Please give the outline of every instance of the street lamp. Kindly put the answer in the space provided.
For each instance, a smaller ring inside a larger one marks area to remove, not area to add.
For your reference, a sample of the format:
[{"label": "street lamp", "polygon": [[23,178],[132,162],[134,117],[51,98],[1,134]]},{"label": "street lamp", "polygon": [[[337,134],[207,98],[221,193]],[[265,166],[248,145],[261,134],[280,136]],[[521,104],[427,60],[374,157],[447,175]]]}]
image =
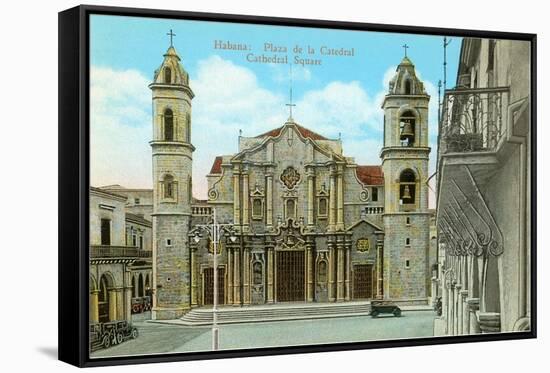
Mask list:
[{"label": "street lamp", "polygon": [[193,238],[196,243],[200,242],[201,238],[198,230],[203,231],[210,236],[213,244],[213,306],[212,310],[213,314],[212,333],[212,350],[219,350],[219,329],[217,323],[218,291],[217,248],[220,238],[224,233],[229,235],[229,239],[234,243],[237,238],[232,224],[218,224],[216,216],[216,209],[213,207],[213,218],[211,224],[198,224],[194,227],[197,229]]}]

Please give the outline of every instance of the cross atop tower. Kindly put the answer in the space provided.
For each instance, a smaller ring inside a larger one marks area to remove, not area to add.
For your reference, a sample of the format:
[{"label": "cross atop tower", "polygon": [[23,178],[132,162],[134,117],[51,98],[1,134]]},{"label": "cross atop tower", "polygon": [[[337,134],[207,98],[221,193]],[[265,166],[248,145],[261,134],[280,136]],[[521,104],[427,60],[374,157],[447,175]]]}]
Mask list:
[{"label": "cross atop tower", "polygon": [[297,105],[293,104],[292,90],[292,65],[290,65],[290,87],[289,94],[290,102],[286,104],[285,105],[289,107],[289,120],[291,121],[293,120],[292,115],[292,108],[296,106]]},{"label": "cross atop tower", "polygon": [[401,47],[403,47],[405,52],[405,57],[407,57],[407,49],[410,48],[407,44],[405,44]]},{"label": "cross atop tower", "polygon": [[173,33],[172,29],[170,29],[170,32],[165,35],[171,36],[170,37],[170,47],[174,46],[173,45],[173,37],[177,35]]}]

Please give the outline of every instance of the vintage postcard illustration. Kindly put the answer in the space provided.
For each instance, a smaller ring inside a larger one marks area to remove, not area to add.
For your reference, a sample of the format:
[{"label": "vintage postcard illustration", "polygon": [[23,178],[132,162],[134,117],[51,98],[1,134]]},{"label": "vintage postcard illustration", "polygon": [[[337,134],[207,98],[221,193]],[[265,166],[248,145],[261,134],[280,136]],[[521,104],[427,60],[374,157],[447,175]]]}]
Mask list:
[{"label": "vintage postcard illustration", "polygon": [[531,77],[530,45],[528,41],[360,31],[92,14],[90,18],[90,60],[89,337],[91,358],[373,341],[525,331],[531,328],[531,219]]}]

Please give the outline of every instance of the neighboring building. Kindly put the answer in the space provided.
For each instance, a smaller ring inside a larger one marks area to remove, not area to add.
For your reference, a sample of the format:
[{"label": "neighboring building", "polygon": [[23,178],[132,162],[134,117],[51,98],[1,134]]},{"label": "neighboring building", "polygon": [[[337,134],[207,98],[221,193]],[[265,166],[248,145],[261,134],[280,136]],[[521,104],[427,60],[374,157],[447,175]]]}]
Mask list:
[{"label": "neighboring building", "polygon": [[141,217],[126,212],[127,197],[100,189],[92,187],[90,191],[90,299],[90,323],[120,320],[133,320],[132,313],[142,313],[145,308],[134,306],[138,302],[143,303],[152,282],[151,252],[152,233],[151,222]]},{"label": "neighboring building", "polygon": [[440,125],[440,142],[438,158],[438,191],[437,218],[440,259],[439,291],[442,297],[443,312],[441,318],[436,320],[435,331],[437,335],[451,335],[528,330],[530,326],[530,208],[531,204],[530,83],[530,47],[528,42],[519,41],[465,38],[462,42],[456,88],[445,92]]},{"label": "neighboring building", "polygon": [[153,259],[154,319],[178,318],[192,307],[213,303],[213,267],[210,242],[204,238],[196,242],[196,223],[206,223],[215,207],[218,222],[233,224],[237,241],[223,238],[219,262],[219,303],[242,305],[293,301],[304,302],[336,302],[383,297],[410,303],[426,303],[429,295],[431,275],[429,257],[430,242],[427,180],[429,152],[428,141],[428,96],[421,81],[417,78],[413,63],[406,57],[399,64],[384,101],[384,146],[381,152],[382,166],[357,165],[353,158],[344,156],[341,140],[327,138],[303,127],[290,118],[283,126],[255,137],[239,137],[239,148],[236,154],[215,157],[208,179],[208,201],[195,201],[191,195],[192,185],[191,102],[194,96],[188,77],[175,50],[171,45],[150,86],[153,97],[153,138],[151,142],[153,167]]},{"label": "neighboring building", "polygon": [[148,220],[151,221],[151,215],[153,211],[153,200],[152,189],[146,189],[126,188],[118,184],[116,185],[110,185],[101,187],[102,190],[118,194],[127,197],[126,208],[126,212],[131,213],[135,215],[139,215]]}]

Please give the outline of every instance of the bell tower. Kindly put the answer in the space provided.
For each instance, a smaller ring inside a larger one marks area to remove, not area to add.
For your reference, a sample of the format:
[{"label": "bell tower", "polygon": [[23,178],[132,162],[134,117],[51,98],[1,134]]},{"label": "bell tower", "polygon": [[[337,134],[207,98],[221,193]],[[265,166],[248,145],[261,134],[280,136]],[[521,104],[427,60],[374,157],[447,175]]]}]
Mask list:
[{"label": "bell tower", "polygon": [[163,64],[154,72],[154,81],[148,86],[152,91],[153,140],[149,142],[152,148],[153,190],[153,287],[154,291],[152,319],[172,319],[182,316],[190,307],[190,250],[187,239],[191,216],[192,184],[191,180],[193,147],[191,143],[191,102],[194,96],[189,84],[189,76],[181,64],[181,60],[172,44],[172,32],[169,32],[171,44],[164,56]]},{"label": "bell tower", "polygon": [[382,105],[384,112],[384,146],[381,152],[382,167],[385,179],[385,209],[383,218],[385,228],[384,259],[384,298],[401,299],[419,299],[428,297],[429,276],[430,272],[428,267],[430,215],[428,209],[428,189],[427,184],[429,156],[430,150],[428,140],[428,106],[430,98],[415,72],[415,66],[407,56],[405,44],[405,56],[397,67],[396,72],[390,83]]}]

